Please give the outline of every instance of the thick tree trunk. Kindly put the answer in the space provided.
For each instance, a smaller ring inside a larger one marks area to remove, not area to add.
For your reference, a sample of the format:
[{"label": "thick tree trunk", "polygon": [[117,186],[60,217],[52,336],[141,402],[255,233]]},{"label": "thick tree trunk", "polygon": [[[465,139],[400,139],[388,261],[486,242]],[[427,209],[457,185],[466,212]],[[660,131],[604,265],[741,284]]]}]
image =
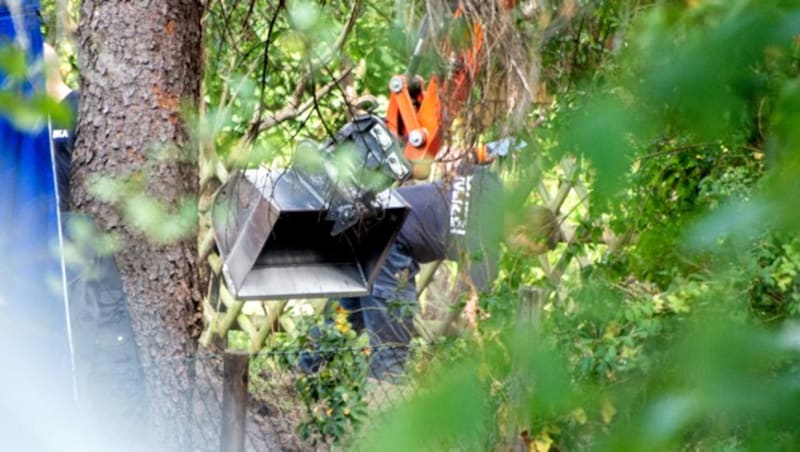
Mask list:
[{"label": "thick tree trunk", "polygon": [[80,25],[81,100],[78,139],[73,159],[73,208],[93,216],[101,231],[112,232],[122,239],[122,248],[115,257],[123,279],[147,383],[149,411],[160,450],[186,449],[190,429],[193,362],[182,359],[196,351],[202,283],[198,270],[196,240],[192,239],[166,245],[155,244],[124,220],[119,207],[104,203],[93,194],[90,186],[95,176],[144,178],[149,195],[172,207],[180,200],[197,193],[197,169],[193,151],[183,153],[184,159],[156,159],[152,150],[186,143],[186,131],[179,112],[180,106],[198,101],[201,72],[201,3],[197,0],[82,0]]}]

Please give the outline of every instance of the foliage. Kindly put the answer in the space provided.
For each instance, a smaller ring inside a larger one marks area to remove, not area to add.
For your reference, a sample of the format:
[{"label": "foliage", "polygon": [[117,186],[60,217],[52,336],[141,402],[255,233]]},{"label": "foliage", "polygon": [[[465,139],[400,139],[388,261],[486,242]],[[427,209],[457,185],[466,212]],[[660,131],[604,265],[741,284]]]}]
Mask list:
[{"label": "foliage", "polygon": [[273,346],[278,352],[280,364],[286,368],[302,370],[294,384],[297,393],[305,408],[305,417],[296,427],[302,439],[317,443],[328,444],[332,441],[338,442],[363,422],[367,414],[367,403],[365,399],[371,349],[365,335],[359,336],[351,327],[345,310],[337,306],[331,322],[307,316],[299,320],[293,335],[284,341]]},{"label": "foliage", "polygon": [[80,4],[79,0],[40,0],[41,9],[42,27],[45,42],[53,46],[62,61],[60,69],[65,83],[73,88],[78,88],[78,70],[76,36],[77,32],[78,12]]},{"label": "foliage", "polygon": [[[420,390],[409,401],[383,418],[381,427],[367,433],[365,450],[528,448],[532,450],[626,450],[797,449],[800,442],[793,420],[797,405],[798,331],[795,321],[800,310],[800,244],[797,237],[798,159],[800,8],[791,0],[548,0],[528,12],[522,4],[488,34],[488,76],[471,93],[480,120],[459,122],[462,135],[503,136],[513,122],[530,145],[518,155],[497,165],[514,193],[508,211],[538,198],[531,190],[559,160],[575,157],[591,182],[590,208],[575,212],[579,240],[559,246],[557,253],[586,256],[591,265],[569,267],[557,287],[547,280],[540,261],[505,249],[495,286],[479,300],[485,318],[471,334],[420,346],[410,368]],[[206,17],[204,97],[194,134],[207,180],[218,160],[227,168],[287,164],[298,137],[322,140],[346,120],[353,94],[385,95],[388,76],[404,69],[415,34],[413,30],[425,2],[363,1],[219,1],[210,2]],[[303,318],[293,335],[276,337],[274,347],[304,346],[280,364],[295,369],[309,357],[321,367],[298,377],[295,386],[308,412],[299,432],[308,439],[341,439],[366,416],[367,340],[350,331],[340,311],[333,323]],[[139,203],[128,219],[165,241],[178,237],[165,210],[136,196]],[[518,289],[531,284],[547,290],[545,315],[537,328],[517,321]],[[96,189],[110,197],[130,196],[138,190],[136,174],[127,182],[107,182]],[[536,83],[512,94],[496,88],[521,78]],[[522,99],[522,113],[486,107]],[[537,69],[531,78],[513,65],[522,61]],[[599,242],[608,234],[622,239],[613,246]],[[178,224],[196,213],[183,206]],[[0,107],[20,108],[11,98]],[[333,354],[334,349],[351,349],[356,353]],[[0,58],[11,66],[19,57]],[[487,2],[468,2],[477,10]]]},{"label": "foliage", "polygon": [[[402,66],[401,57],[407,54],[405,28],[399,12],[394,18],[386,2],[315,2],[311,1],[281,2],[256,7],[250,2],[228,0],[214,4],[208,13],[206,25],[207,68],[205,82],[205,98],[208,110],[199,128],[208,145],[232,167],[266,164],[285,164],[290,157],[299,138],[324,139],[343,125],[350,112],[351,93],[385,95],[390,74]],[[241,139],[247,136],[248,146],[241,146]],[[347,27],[352,15],[355,19],[351,28]]]},{"label": "foliage", "polygon": [[[585,213],[590,237],[599,238],[598,229],[611,228],[618,236],[629,235],[631,240],[619,249],[574,244],[567,247],[594,257],[592,266],[576,269],[551,293],[540,331],[515,335],[517,285],[544,283],[529,267],[539,265],[510,253],[503,259],[497,287],[481,301],[491,320],[481,325],[469,348],[475,351],[457,360],[451,376],[474,375],[478,379],[456,383],[460,401],[482,400],[462,426],[459,412],[440,409],[441,419],[452,417],[456,430],[422,431],[429,445],[440,441],[452,447],[480,449],[521,443],[532,450],[559,450],[795,449],[798,439],[791,421],[798,394],[790,382],[796,379],[798,356],[794,342],[797,286],[796,222],[788,179],[796,176],[791,122],[797,63],[798,9],[790,2],[606,2],[594,9],[543,48],[547,82],[554,97],[545,123],[531,135],[545,162],[576,151],[593,165],[592,209]],[[419,445],[416,439],[403,439],[401,426],[417,425],[418,417],[431,418],[430,405],[445,389],[433,384],[370,437],[375,443],[396,445],[397,450]],[[491,447],[471,435],[478,426],[491,429],[493,414],[500,420]]]},{"label": "foliage", "polygon": [[[530,200],[541,169],[548,169],[565,156],[578,155],[592,183],[590,209],[577,211],[579,236],[598,243],[608,234],[622,239],[613,246],[577,242],[559,246],[558,253],[590,256],[592,265],[568,268],[558,287],[551,286],[537,260],[505,250],[494,289],[480,298],[485,319],[473,334],[419,346],[410,368],[421,392],[383,419],[383,427],[367,433],[365,448],[406,450],[424,448],[490,449],[518,445],[534,450],[562,449],[658,450],[778,447],[792,450],[798,441],[788,420],[797,394],[790,383],[796,374],[795,329],[790,321],[797,313],[800,263],[793,211],[795,131],[798,11],[790,1],[543,1],[537,11],[512,11],[512,35],[534,42],[485,63],[507,68],[519,61],[539,63],[541,83],[521,123],[529,149],[498,166],[514,192],[511,203]],[[229,161],[261,112],[278,112],[298,80],[347,22],[348,2],[299,2],[280,14],[273,6],[249,17],[246,2],[223,2],[228,7],[211,11],[208,24],[209,66],[206,77],[208,112],[216,154]],[[382,94],[388,75],[402,69],[408,54],[414,11],[388,2],[368,2],[342,50],[300,88],[306,97],[346,67],[357,67],[347,89]],[[335,90],[314,101],[315,106],[256,136],[248,163],[285,161],[298,134],[320,139],[346,117],[345,93]],[[313,372],[297,382],[310,403],[329,398],[332,418],[316,417],[311,432],[340,435],[344,400],[333,388],[343,384],[358,394],[359,375],[331,384],[306,379],[323,375]],[[517,289],[524,284],[549,289],[543,322],[534,330],[517,324]],[[473,92],[477,99],[492,99],[499,78],[490,77]],[[464,133],[507,134],[507,117],[496,117],[493,126]],[[338,338],[335,324],[317,323],[316,329]],[[309,334],[296,339],[311,342],[320,340]],[[482,121],[464,121],[473,128]]]}]

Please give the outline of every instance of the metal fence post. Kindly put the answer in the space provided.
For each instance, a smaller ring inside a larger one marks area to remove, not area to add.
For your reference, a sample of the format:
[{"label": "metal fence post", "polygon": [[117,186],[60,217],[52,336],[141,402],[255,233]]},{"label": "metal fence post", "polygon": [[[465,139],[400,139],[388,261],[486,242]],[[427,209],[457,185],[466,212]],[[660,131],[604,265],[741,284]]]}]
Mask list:
[{"label": "metal fence post", "polygon": [[245,353],[225,351],[224,355],[223,396],[221,434],[220,452],[245,452],[245,440],[248,397],[248,386],[249,354]]}]

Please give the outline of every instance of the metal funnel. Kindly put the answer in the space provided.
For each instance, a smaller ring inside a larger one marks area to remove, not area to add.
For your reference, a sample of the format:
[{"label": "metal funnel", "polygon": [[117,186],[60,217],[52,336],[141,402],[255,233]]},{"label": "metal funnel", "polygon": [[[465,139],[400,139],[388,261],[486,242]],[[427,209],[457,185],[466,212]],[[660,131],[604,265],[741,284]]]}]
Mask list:
[{"label": "metal funnel", "polygon": [[215,201],[213,220],[216,242],[223,260],[223,275],[232,294],[240,300],[259,300],[297,298],[359,296],[368,295],[373,282],[410,210],[400,196],[390,190],[377,195],[376,202],[380,204],[379,215],[365,219],[338,235],[332,235],[334,221],[327,219],[330,202],[294,170],[273,171],[259,169],[235,173],[222,188]]}]

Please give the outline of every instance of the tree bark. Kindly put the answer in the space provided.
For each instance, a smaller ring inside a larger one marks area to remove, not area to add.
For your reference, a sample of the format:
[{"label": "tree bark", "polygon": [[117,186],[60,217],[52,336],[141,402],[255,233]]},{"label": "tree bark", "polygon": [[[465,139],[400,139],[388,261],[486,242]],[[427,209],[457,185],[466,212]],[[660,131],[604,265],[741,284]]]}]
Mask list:
[{"label": "tree bark", "polygon": [[[188,450],[194,363],[184,358],[195,353],[200,324],[199,308],[203,284],[198,265],[196,240],[190,239],[164,245],[152,242],[141,232],[126,222],[120,206],[103,202],[92,191],[91,184],[97,175],[123,179],[131,176],[145,181],[147,194],[172,208],[188,196],[197,196],[198,177],[195,150],[187,151],[187,132],[179,110],[186,104],[195,105],[199,99],[202,45],[201,23],[202,5],[198,0],[83,0],[79,30],[81,85],[78,138],[72,164],[73,208],[94,217],[100,231],[113,233],[121,239],[121,249],[115,256],[123,281],[147,383],[149,419],[160,450]],[[165,146],[183,147],[182,158],[156,159],[151,152]]]}]

